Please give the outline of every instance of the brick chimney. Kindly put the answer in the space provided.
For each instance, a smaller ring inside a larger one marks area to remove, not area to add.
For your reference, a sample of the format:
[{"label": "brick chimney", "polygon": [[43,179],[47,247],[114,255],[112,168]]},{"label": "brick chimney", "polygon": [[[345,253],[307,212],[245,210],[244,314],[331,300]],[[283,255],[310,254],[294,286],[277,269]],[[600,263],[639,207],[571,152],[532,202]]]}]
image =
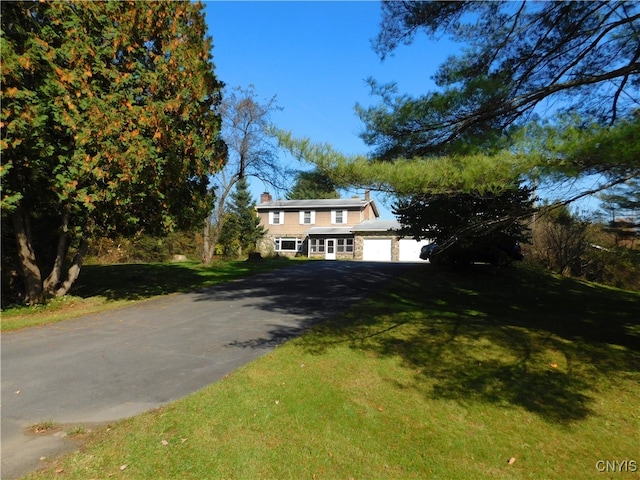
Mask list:
[{"label": "brick chimney", "polygon": [[370,201],[370,191],[368,190],[367,189],[364,193],[364,199],[368,201],[369,199]]},{"label": "brick chimney", "polygon": [[260,203],[265,203],[270,202],[272,201],[272,197],[270,193],[266,192],[263,192],[260,197]]}]

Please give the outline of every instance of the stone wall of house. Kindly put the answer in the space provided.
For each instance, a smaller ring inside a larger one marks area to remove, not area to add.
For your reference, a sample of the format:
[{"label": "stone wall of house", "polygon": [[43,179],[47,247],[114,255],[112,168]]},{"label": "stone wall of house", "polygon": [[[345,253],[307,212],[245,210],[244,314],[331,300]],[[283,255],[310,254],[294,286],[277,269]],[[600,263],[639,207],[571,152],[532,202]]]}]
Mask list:
[{"label": "stone wall of house", "polygon": [[392,253],[391,257],[392,261],[399,261],[400,255],[400,248],[399,237],[395,236],[393,237],[392,238]]},{"label": "stone wall of house", "polygon": [[354,247],[353,258],[356,260],[363,260],[363,256],[364,240],[362,235],[355,235],[354,240]]},{"label": "stone wall of house", "polygon": [[274,241],[273,237],[269,235],[266,235],[257,241],[256,250],[264,257],[269,257],[275,255],[275,248]]},{"label": "stone wall of house", "polygon": [[[364,238],[372,238],[391,239],[391,261],[399,261],[400,255],[400,238],[390,233],[372,231],[370,232],[359,232],[354,235],[354,252],[336,252],[336,256],[338,260],[363,260],[364,242]],[[300,252],[275,251],[275,238],[281,237],[281,235],[268,235],[259,240],[257,250],[261,255],[266,257],[276,255],[293,257],[298,256],[308,256],[312,258],[325,258],[325,252],[308,253],[309,245],[309,241],[308,237],[299,235],[287,235],[286,238],[301,238],[303,242]]]},{"label": "stone wall of house", "polygon": [[[294,257],[303,255],[306,256],[308,249],[308,239],[306,239],[306,235],[287,235],[286,237],[281,235],[271,235],[267,234],[257,242],[257,251],[264,257],[277,255],[290,257]],[[297,238],[302,240],[301,251],[297,252],[291,251],[275,251],[275,238],[283,238],[292,239]]]}]

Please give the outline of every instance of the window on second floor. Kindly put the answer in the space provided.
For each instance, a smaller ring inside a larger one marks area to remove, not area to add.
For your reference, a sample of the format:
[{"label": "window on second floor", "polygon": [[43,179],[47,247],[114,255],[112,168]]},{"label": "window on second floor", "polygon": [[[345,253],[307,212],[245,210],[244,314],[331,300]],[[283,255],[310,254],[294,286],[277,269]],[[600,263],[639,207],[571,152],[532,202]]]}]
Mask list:
[{"label": "window on second floor", "polygon": [[344,224],[348,223],[348,214],[347,216],[348,211],[346,210],[332,210],[331,213],[331,223],[334,224]]},{"label": "window on second floor", "polygon": [[300,211],[300,224],[308,225],[315,224],[315,211],[311,210],[306,210],[304,211]]},{"label": "window on second floor", "polygon": [[280,225],[284,224],[284,211],[270,211],[269,214],[269,224],[272,225]]}]

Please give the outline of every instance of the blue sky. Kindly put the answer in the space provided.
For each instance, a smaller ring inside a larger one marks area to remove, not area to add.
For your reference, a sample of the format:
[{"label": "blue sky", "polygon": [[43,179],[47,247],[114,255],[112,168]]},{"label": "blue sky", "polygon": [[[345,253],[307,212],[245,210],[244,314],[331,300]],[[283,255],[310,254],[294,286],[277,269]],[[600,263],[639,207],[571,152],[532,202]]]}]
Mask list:
[{"label": "blue sky", "polygon": [[[396,82],[400,93],[419,95],[435,88],[432,77],[448,56],[457,54],[463,46],[444,39],[434,42],[419,34],[410,46],[401,46],[382,62],[372,49],[371,40],[378,34],[381,15],[380,1],[266,1],[258,2],[236,1],[205,1],[205,12],[209,35],[213,38],[213,56],[217,77],[231,88],[253,86],[259,98],[264,101],[276,95],[278,104],[283,110],[273,113],[272,120],[279,128],[292,131],[295,137],[307,137],[316,142],[327,143],[345,154],[365,154],[369,149],[357,135],[364,127],[353,110],[356,103],[366,106],[378,103],[378,98],[370,96],[370,89],[365,80],[370,77],[381,83]],[[390,208],[393,200],[374,192],[383,219],[393,218]],[[251,185],[255,200],[268,187],[253,179]],[[290,163],[293,169],[311,169],[309,165]],[[565,196],[566,192],[548,191],[551,197]],[[364,193],[356,190],[342,193],[348,196]],[[294,162],[283,153],[282,162]],[[598,204],[586,206],[581,208],[592,208]]]},{"label": "blue sky", "polygon": [[[399,48],[395,54],[382,62],[371,48],[371,40],[378,34],[381,12],[380,2],[367,1],[339,2],[216,2],[205,2],[206,19],[213,42],[213,57],[218,78],[231,87],[253,85],[260,98],[265,100],[275,95],[282,110],[273,115],[272,120],[280,128],[292,131],[296,137],[307,137],[316,142],[329,143],[335,148],[347,154],[366,153],[367,147],[358,136],[363,127],[354,110],[355,104],[370,105],[377,103],[365,80],[370,76],[381,82],[397,81],[400,92],[418,94],[434,88],[431,77],[448,55],[454,53],[450,45],[440,41],[437,46],[420,40],[410,46]],[[394,218],[389,210],[390,201],[383,196],[376,196],[383,218]],[[251,185],[255,197],[266,187],[255,180]],[[311,168],[304,164],[294,168]],[[362,193],[353,190],[349,195]]]}]

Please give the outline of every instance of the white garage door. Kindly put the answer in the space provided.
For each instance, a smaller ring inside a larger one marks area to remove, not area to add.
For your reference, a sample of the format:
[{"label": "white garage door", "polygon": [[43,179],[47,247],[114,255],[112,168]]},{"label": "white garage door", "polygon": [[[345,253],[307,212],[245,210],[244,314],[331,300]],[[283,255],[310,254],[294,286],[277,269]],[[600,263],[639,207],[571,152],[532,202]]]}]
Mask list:
[{"label": "white garage door", "polygon": [[392,242],[391,239],[364,239],[363,246],[363,260],[368,261],[391,261],[391,246]]},{"label": "white garage door", "polygon": [[419,256],[421,247],[430,243],[430,240],[425,240],[417,241],[413,239],[399,239],[399,260],[406,262],[421,262]]}]

